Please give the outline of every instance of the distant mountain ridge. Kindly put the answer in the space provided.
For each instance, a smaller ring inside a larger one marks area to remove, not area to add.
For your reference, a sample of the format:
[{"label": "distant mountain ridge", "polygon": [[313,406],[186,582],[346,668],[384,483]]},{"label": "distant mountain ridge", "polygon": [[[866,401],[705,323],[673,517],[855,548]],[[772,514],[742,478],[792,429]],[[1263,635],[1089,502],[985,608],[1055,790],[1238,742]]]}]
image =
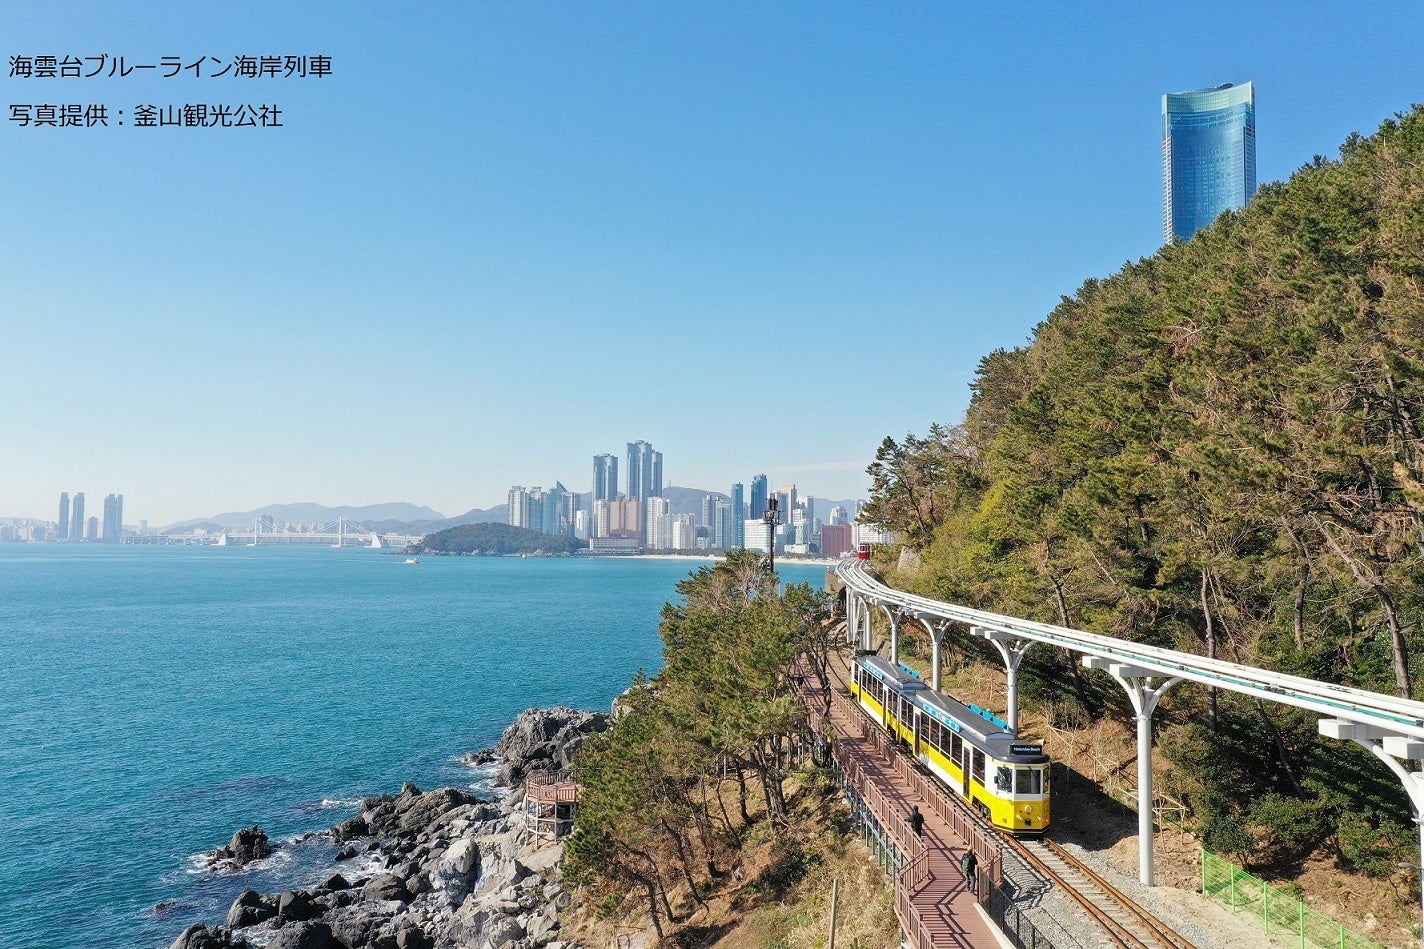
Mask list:
[{"label": "distant mountain ridge", "polygon": [[305,522],[326,523],[343,518],[359,522],[394,522],[403,524],[419,521],[432,521],[444,524],[447,517],[433,509],[404,502],[393,502],[361,506],[327,507],[319,503],[297,503],[274,504],[246,512],[230,512],[181,522],[165,527],[164,531],[182,531],[193,527],[217,524],[230,529],[250,528],[256,518],[271,516],[275,522]]}]

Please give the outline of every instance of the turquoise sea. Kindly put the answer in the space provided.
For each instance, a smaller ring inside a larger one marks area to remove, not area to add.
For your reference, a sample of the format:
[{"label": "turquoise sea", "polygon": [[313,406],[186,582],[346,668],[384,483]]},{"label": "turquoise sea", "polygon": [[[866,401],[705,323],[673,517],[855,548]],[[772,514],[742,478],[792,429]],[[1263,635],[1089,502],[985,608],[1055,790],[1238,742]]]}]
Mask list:
[{"label": "turquoise sea", "polygon": [[[212,874],[196,858],[227,841],[235,829],[257,823],[277,842],[328,826],[351,814],[360,796],[398,790],[400,785],[481,787],[488,778],[459,764],[462,753],[491,745],[515,714],[528,707],[561,704],[605,710],[637,669],[659,667],[658,610],[697,562],[653,559],[422,558],[418,565],[379,550],[292,547],[174,547],[0,544],[0,925],[0,949],[164,948],[192,921],[221,922],[232,899],[244,886],[273,890],[313,882],[330,871],[330,849],[320,841],[288,846],[243,874]],[[781,578],[820,586],[825,568],[787,565]]]}]

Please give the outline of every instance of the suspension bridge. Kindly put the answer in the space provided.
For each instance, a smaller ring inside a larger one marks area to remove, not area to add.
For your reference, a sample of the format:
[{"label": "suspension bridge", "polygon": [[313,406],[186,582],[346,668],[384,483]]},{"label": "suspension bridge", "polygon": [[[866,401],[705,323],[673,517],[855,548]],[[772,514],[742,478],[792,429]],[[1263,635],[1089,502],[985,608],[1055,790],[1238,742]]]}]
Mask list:
[{"label": "suspension bridge", "polygon": [[375,531],[345,517],[327,523],[294,525],[276,522],[273,518],[264,516],[256,519],[251,527],[221,532],[201,531],[147,535],[132,535],[125,538],[125,543],[150,544],[192,544],[226,546],[301,545],[338,547],[397,548],[419,542],[423,536],[386,531]]}]

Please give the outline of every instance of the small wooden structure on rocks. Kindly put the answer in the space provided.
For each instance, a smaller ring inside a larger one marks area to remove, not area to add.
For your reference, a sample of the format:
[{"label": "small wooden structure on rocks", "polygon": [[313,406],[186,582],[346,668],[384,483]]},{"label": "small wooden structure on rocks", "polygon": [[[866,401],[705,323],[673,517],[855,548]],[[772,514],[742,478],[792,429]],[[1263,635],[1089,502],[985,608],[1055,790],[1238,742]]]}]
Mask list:
[{"label": "small wooden structure on rocks", "polygon": [[536,837],[560,838],[571,832],[576,814],[579,797],[579,788],[570,769],[554,772],[532,773],[526,778],[523,811],[526,829]]}]

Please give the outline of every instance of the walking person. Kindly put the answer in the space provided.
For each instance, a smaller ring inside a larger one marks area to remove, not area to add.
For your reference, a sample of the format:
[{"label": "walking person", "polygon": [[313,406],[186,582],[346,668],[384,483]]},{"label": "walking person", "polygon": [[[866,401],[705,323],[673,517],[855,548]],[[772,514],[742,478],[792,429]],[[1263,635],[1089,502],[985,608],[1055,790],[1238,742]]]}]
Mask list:
[{"label": "walking person", "polygon": [[909,822],[914,832],[918,836],[923,836],[924,815],[919,811],[918,805],[914,805],[909,816]]},{"label": "walking person", "polygon": [[961,861],[961,866],[965,876],[966,883],[966,887],[969,891],[977,894],[976,879],[977,863],[977,859],[972,849],[966,849],[965,854]]}]

